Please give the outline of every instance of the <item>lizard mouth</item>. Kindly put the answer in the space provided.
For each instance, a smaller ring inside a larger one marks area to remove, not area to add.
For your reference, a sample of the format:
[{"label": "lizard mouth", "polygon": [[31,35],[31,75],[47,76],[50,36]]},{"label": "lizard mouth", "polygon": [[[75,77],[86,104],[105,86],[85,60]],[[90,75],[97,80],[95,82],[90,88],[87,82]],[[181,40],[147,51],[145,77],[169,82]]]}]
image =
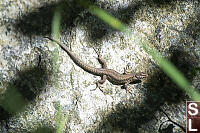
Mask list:
[{"label": "lizard mouth", "polygon": [[135,84],[143,82],[139,79],[133,81],[129,84]]},{"label": "lizard mouth", "polygon": [[147,77],[147,74],[146,74],[142,72],[135,75],[135,76],[138,80],[143,79]]},{"label": "lizard mouth", "polygon": [[131,82],[130,84],[135,84],[143,82],[140,80],[143,79],[147,77],[147,74],[146,74],[142,72],[141,73],[137,73],[135,76],[136,79]]}]

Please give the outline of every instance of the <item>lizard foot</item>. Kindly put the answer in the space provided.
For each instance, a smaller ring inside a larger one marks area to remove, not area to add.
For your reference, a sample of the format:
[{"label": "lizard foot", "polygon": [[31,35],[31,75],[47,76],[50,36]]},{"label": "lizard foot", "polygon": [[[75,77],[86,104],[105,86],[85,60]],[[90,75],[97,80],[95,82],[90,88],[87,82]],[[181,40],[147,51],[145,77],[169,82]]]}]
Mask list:
[{"label": "lizard foot", "polygon": [[96,88],[93,90],[96,90],[98,88],[103,92],[102,88],[101,90],[102,86],[101,85],[105,82],[107,77],[105,76],[107,75],[103,75],[101,78],[101,80],[97,81],[96,84]]},{"label": "lizard foot", "polygon": [[126,90],[126,93],[128,93],[132,94],[131,90],[127,85],[123,85],[121,88]]},{"label": "lizard foot", "polygon": [[96,82],[96,88],[89,91],[95,91],[98,87],[99,90],[103,92],[104,91],[100,88],[104,88],[101,86],[102,84],[98,82]]},{"label": "lizard foot", "polygon": [[124,73],[122,74],[130,74],[131,72],[131,67],[130,69],[131,65],[129,62],[124,69]]},{"label": "lizard foot", "polygon": [[100,53],[101,49],[102,48],[96,48],[98,49],[93,48],[96,53],[98,56],[102,54],[100,54],[101,52]]},{"label": "lizard foot", "polygon": [[100,89],[104,87],[100,86],[103,85],[98,81],[96,84],[96,88],[99,88],[99,90],[103,92],[104,93],[102,89]]}]

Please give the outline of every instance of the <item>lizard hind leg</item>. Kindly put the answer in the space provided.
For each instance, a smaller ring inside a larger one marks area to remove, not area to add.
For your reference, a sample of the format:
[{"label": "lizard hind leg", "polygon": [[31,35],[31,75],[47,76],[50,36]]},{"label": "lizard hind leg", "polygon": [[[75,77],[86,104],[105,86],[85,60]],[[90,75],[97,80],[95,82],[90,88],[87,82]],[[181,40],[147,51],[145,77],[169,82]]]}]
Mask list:
[{"label": "lizard hind leg", "polygon": [[106,75],[104,75],[100,78],[102,79],[96,82],[96,87],[93,91],[97,89],[98,87],[102,92],[104,91],[100,88],[103,86],[101,86],[106,80]]},{"label": "lizard hind leg", "polygon": [[[101,54],[100,53],[100,49],[96,50],[97,49],[94,49],[98,56],[98,58],[97,58],[103,69],[107,69],[107,65],[105,60],[103,59],[102,58]],[[106,81],[107,77],[108,76],[104,75],[102,77],[101,75],[101,80],[97,81],[96,84],[96,88],[98,88],[103,92],[101,88],[101,85]]]},{"label": "lizard hind leg", "polygon": [[101,88],[101,84],[102,86],[103,82],[104,84],[107,78],[106,75],[103,75],[101,78],[101,80],[97,81],[96,85],[97,83],[97,86],[95,87],[100,88]]},{"label": "lizard hind leg", "polygon": [[103,75],[101,78],[101,80],[98,80],[96,83],[96,88],[91,90],[92,91],[96,90],[98,88],[103,92],[102,88],[101,90],[102,86],[101,85],[105,82],[107,78],[106,75]]}]

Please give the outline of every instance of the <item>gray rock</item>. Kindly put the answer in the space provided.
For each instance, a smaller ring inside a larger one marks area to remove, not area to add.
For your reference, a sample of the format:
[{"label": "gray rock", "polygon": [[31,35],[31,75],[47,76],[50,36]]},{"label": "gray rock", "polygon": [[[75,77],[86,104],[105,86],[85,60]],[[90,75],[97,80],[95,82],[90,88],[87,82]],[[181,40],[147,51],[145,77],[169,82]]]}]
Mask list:
[{"label": "gray rock", "polygon": [[[104,1],[96,1],[95,4],[104,9],[114,16],[128,25],[132,30],[133,34],[129,36],[113,29],[73,1],[38,1],[40,0],[24,1],[20,0],[14,1],[1,0],[0,5],[0,93],[0,132],[55,132],[57,125],[57,118],[60,111],[62,120],[67,116],[64,132],[72,132],[76,133],[91,132],[132,132],[136,133],[155,132],[170,132],[177,133],[184,132],[186,119],[185,112],[185,102],[188,98],[159,68],[149,55],[143,50],[139,44],[140,39],[147,39],[152,47],[158,50],[178,67],[195,87],[199,90],[199,74],[200,40],[199,9],[200,4],[198,0],[191,1],[187,0],[179,1],[146,0]],[[95,82],[100,79],[99,77],[89,74],[74,64],[68,55],[60,48],[43,37],[51,35],[51,26],[54,10],[59,5],[63,6],[62,15],[62,23],[60,42],[65,43],[82,60],[92,66],[101,67],[96,58],[97,56],[93,48],[97,49],[100,48],[103,58],[107,61],[108,67],[122,73],[128,63],[134,72],[145,72],[149,74],[148,78],[139,84],[129,86],[132,93],[128,93],[119,86],[113,85],[107,81],[103,86],[102,91],[98,89],[95,90]],[[165,113],[159,110],[162,109]]]}]

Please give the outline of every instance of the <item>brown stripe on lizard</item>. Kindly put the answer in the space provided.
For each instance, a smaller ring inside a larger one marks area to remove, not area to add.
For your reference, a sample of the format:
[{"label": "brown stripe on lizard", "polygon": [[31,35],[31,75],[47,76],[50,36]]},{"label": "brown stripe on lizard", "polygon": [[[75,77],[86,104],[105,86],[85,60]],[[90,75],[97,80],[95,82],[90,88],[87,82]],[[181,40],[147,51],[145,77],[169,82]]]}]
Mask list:
[{"label": "brown stripe on lizard", "polygon": [[101,80],[97,81],[96,85],[97,85],[98,88],[100,88],[102,84],[106,81],[106,79],[110,82],[115,85],[123,85],[122,87],[125,89],[127,89],[127,86],[130,84],[134,84],[139,83],[142,81],[140,80],[147,77],[147,75],[146,74],[142,72],[140,73],[129,73],[125,72],[122,74],[121,74],[114,70],[110,69],[108,69],[106,63],[104,59],[102,59],[100,54],[98,52],[98,60],[99,62],[102,66],[102,68],[97,68],[90,66],[89,65],[85,63],[81,60],[72,52],[69,49],[66,45],[59,43],[59,42],[48,37],[44,37],[52,41],[57,43],[63,50],[67,52],[67,53],[76,65],[83,69],[85,71],[89,73],[97,76],[101,76]]}]

